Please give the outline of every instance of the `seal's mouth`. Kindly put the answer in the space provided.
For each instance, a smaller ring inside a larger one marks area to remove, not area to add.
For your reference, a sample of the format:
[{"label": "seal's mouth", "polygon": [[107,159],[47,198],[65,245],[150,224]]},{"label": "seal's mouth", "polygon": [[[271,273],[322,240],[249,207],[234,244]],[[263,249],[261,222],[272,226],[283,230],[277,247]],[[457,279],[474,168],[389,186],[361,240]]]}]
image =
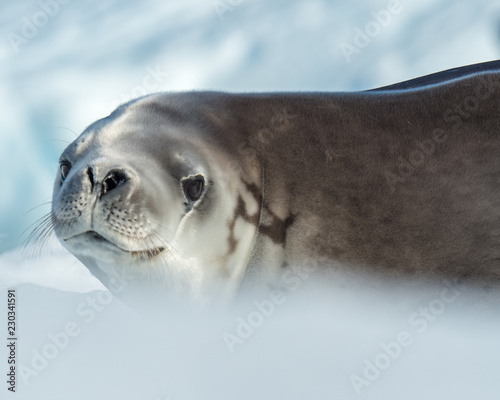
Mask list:
[{"label": "seal's mouth", "polygon": [[123,248],[119,246],[115,243],[107,239],[98,233],[94,231],[88,231],[83,233],[72,236],[63,240],[66,242],[71,241],[78,241],[82,243],[87,243],[92,246],[95,245],[99,245],[123,252],[128,253],[131,257],[138,258],[142,259],[142,260],[154,258],[155,257],[162,253],[166,249],[163,247],[158,247],[150,248],[142,250],[128,250]]}]

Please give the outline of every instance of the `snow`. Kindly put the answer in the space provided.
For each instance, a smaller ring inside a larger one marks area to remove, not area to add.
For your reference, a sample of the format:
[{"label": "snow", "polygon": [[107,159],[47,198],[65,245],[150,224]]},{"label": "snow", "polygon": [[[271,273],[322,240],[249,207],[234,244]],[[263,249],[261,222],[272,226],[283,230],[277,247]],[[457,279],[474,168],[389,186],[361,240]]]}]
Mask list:
[{"label": "snow", "polygon": [[[200,313],[173,307],[156,316],[144,315],[113,298],[91,274],[53,239],[35,256],[20,247],[32,224],[49,211],[52,188],[59,154],[89,123],[109,113],[115,105],[144,91],[207,89],[234,91],[336,91],[368,89],[449,68],[498,58],[500,6],[488,0],[446,0],[400,1],[401,12],[391,14],[390,22],[348,61],[341,49],[342,43],[353,44],[357,28],[364,30],[377,13],[388,9],[390,1],[347,2],[322,0],[229,1],[189,0],[164,2],[149,0],[141,2],[40,0],[34,1],[2,2],[0,46],[1,83],[0,160],[0,296],[5,305],[0,315],[3,333],[7,325],[7,289],[16,289],[18,313],[18,364],[32,370],[17,371],[16,399],[271,399],[347,399],[498,398],[499,319],[496,297],[462,287],[456,299],[447,303],[441,298],[447,284],[400,288],[395,282],[383,288],[337,284],[328,289],[318,287],[314,275],[265,315],[253,303],[269,305],[270,298],[252,298],[221,313],[212,310]],[[10,42],[13,33],[20,35],[27,20],[33,23],[48,6],[52,14],[16,52]],[[374,372],[358,394],[352,380],[354,375],[364,379],[368,363],[377,363],[387,368]],[[243,322],[253,317],[263,320],[244,340],[236,335]],[[0,346],[0,371],[8,372],[6,345]],[[436,311],[424,326],[422,308]],[[0,384],[1,398],[7,398],[7,382]],[[228,5],[220,18],[213,5]],[[242,343],[225,344],[235,334]]]}]

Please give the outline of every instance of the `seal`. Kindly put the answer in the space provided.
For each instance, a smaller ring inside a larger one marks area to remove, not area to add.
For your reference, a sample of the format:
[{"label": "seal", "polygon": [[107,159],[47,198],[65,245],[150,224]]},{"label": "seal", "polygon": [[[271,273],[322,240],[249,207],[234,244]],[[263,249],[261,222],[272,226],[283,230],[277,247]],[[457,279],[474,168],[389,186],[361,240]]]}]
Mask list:
[{"label": "seal", "polygon": [[51,221],[57,237],[106,287],[137,297],[150,292],[203,305],[232,298],[246,282],[273,282],[284,270],[313,262],[327,269],[370,271],[397,276],[443,276],[492,283],[500,277],[500,61],[459,68],[374,90],[349,93],[251,93],[193,92],[152,94],[124,104],[107,117],[90,125],[60,156],[60,169],[54,185]]}]

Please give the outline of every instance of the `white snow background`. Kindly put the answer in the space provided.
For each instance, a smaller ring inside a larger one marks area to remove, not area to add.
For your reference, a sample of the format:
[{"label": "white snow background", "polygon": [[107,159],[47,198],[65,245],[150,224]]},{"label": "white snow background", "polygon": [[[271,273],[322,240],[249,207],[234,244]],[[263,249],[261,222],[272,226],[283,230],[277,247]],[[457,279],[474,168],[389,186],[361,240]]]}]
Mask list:
[{"label": "white snow background", "polygon": [[[329,290],[318,290],[309,279],[265,316],[256,306],[232,308],[225,313],[193,313],[171,308],[154,319],[142,316],[114,298],[75,259],[52,240],[40,254],[32,256],[19,250],[31,224],[50,210],[51,191],[60,152],[91,122],[108,114],[119,103],[146,92],[197,89],[236,91],[338,91],[370,89],[453,67],[500,58],[500,6],[492,0],[402,0],[388,22],[376,30],[376,14],[394,6],[388,1],[280,0],[84,1],[1,1],[0,26],[0,334],[0,399],[202,399],[500,399],[500,321],[494,296],[483,296],[466,289],[458,289],[459,297],[445,285],[400,289],[395,282],[382,289],[337,285]],[[16,394],[7,391],[7,288],[17,290],[18,330]],[[341,49],[343,42],[353,45],[357,30],[369,26],[375,29],[368,43],[347,59]],[[229,350],[223,334],[236,334],[243,322],[253,318],[255,328]],[[352,382],[354,375],[366,380],[357,390]],[[261,305],[269,299],[254,299]]]}]

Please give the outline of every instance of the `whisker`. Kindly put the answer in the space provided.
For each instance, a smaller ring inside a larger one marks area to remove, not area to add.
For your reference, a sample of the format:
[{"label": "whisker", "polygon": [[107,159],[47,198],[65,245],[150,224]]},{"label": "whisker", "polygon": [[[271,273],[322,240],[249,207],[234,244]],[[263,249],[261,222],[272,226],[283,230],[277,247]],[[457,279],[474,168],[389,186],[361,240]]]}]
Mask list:
[{"label": "whisker", "polygon": [[29,245],[31,250],[32,248],[36,246],[42,231],[43,232],[50,224],[48,221],[44,220],[35,228],[23,242],[22,247],[23,251],[27,251]]},{"label": "whisker", "polygon": [[27,211],[26,212],[24,215],[26,215],[38,208],[43,206],[45,205],[52,204],[52,200],[49,201],[44,203],[42,203],[34,207]]},{"label": "whisker", "polygon": [[[36,221],[31,224],[22,232],[20,236],[22,236],[31,228],[35,225],[38,224],[40,225],[45,223],[46,222],[48,218],[52,216],[52,211],[50,211],[50,212],[37,219]],[[38,225],[37,227],[32,230],[34,231],[40,227]]]},{"label": "whisker", "polygon": [[71,129],[66,127],[62,127],[60,126],[55,128],[60,129],[64,129],[69,131],[75,135],[77,138],[78,136],[78,134]]},{"label": "whisker", "polygon": [[161,253],[160,254],[163,263],[167,271],[171,272],[163,275],[163,279],[167,278],[167,283],[170,290],[175,291],[176,287],[173,274],[179,272],[179,268],[182,264],[180,263],[178,258],[175,253],[175,249],[173,245],[160,235],[157,231],[153,229],[151,235],[157,238],[158,241],[164,245],[166,251],[170,254],[174,261],[174,265],[169,264],[165,254]]},{"label": "whisker", "polygon": [[179,264],[179,263],[173,251],[172,252],[173,247],[171,243],[170,243],[164,238],[154,229],[152,231],[152,235],[157,239],[172,256],[174,258],[175,262]]},{"label": "whisker", "polygon": [[48,240],[49,237],[52,232],[52,225],[46,225],[37,235],[32,242],[28,243],[29,247],[25,247],[28,249],[28,255],[31,257],[35,257],[41,255],[42,250]]},{"label": "whisker", "polygon": [[[175,256],[171,251],[172,246],[155,230],[153,229],[150,236],[151,236],[154,236],[163,246],[165,250],[169,252],[173,256],[176,263]],[[162,280],[166,280],[167,287],[171,290],[175,289],[173,274],[172,273],[164,273],[159,276]],[[162,251],[158,254],[161,259],[162,263],[168,272],[170,266],[170,272],[172,266],[168,264],[167,260]],[[157,274],[161,272],[157,270]],[[152,238],[150,237],[151,242]]]},{"label": "whisker", "polygon": [[[43,248],[44,248],[54,232],[55,229],[62,224],[66,224],[68,222],[60,221],[55,219],[53,211],[51,211],[40,218],[32,225],[36,224],[38,225],[34,228],[23,242],[22,251],[29,257],[41,256]],[[26,230],[22,233],[26,233]]]},{"label": "whisker", "polygon": [[[146,249],[146,254],[145,258],[146,260],[152,258],[153,258],[156,249],[157,249],[154,243],[152,242],[150,237],[148,236],[146,237],[141,239]],[[153,248],[150,247],[148,243],[148,240],[153,246]]]},{"label": "whisker", "polygon": [[48,139],[51,141],[57,141],[62,142],[69,145],[71,142],[61,139]]},{"label": "whisker", "polygon": [[[174,236],[174,232],[169,228],[161,224],[155,222],[155,225],[158,225],[156,226],[162,228],[166,231],[173,236]],[[156,232],[156,231],[153,227],[152,229]]]},{"label": "whisker", "polygon": [[51,215],[50,214],[44,216],[37,221],[24,231],[21,236],[23,236],[32,226],[36,224],[36,225],[26,239],[27,243],[28,242],[42,229],[46,226],[46,225],[51,223]]}]

